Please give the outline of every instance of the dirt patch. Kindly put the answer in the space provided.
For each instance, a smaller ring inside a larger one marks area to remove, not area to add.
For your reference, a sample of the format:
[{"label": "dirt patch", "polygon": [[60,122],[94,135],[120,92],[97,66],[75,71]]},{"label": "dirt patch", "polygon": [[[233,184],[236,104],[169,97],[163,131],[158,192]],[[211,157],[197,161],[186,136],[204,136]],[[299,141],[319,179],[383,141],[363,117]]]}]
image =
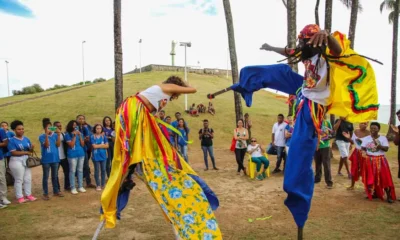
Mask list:
[{"label": "dirt patch", "polygon": [[[233,154],[227,150],[221,149],[215,149],[216,161],[219,171],[210,170],[205,173],[202,152],[195,149],[189,152],[190,162],[192,166],[217,194],[220,200],[220,207],[215,213],[225,239],[296,239],[297,228],[290,213],[283,203],[286,195],[282,188],[283,174],[275,174],[263,181],[255,181],[248,178],[236,175],[236,162]],[[364,198],[363,188],[359,183],[354,191],[347,191],[346,187],[351,184],[346,177],[336,176],[338,160],[333,160],[332,171],[334,178],[334,188],[330,190],[326,189],[323,182],[316,185],[309,219],[304,230],[305,239],[365,239],[365,235],[378,239],[397,239],[400,232],[400,203],[390,205],[379,200],[369,201]],[[49,239],[74,240],[91,239],[99,221],[100,193],[88,188],[87,193],[74,196],[69,193],[63,198],[53,198],[49,201],[41,201],[20,205],[13,204],[8,208],[0,211],[0,239],[4,240],[25,239]],[[137,186],[133,191],[129,202],[122,214],[122,219],[114,229],[106,229],[101,232],[99,239],[120,239],[133,240],[174,239],[171,227],[164,219],[157,205],[142,182],[137,181]],[[42,172],[41,168],[34,168],[33,173],[33,193],[40,198],[42,192],[41,187]],[[9,198],[15,201],[13,188],[9,188]],[[273,167],[276,162],[275,156],[270,158]],[[392,172],[398,169],[392,160]],[[254,219],[272,216],[265,220],[254,220]],[[397,179],[393,178],[397,184]],[[248,221],[253,218],[253,222]]]}]

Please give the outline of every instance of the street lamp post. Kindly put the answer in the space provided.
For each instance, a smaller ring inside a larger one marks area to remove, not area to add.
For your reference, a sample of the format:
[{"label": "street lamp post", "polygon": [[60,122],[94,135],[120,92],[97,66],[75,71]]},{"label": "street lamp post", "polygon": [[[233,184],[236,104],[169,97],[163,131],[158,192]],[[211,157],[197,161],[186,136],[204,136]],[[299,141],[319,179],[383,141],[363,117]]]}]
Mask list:
[{"label": "street lamp post", "polygon": [[[184,46],[185,48],[185,60],[184,77],[186,83],[187,81],[187,47],[191,47],[191,42],[180,42],[180,46]],[[187,102],[187,94],[185,94],[185,111],[189,110],[188,109]]]},{"label": "street lamp post", "polygon": [[141,67],[142,69],[141,62],[141,47],[142,39],[140,39],[139,42],[139,63],[140,72],[141,74],[142,70]]},{"label": "street lamp post", "polygon": [[85,68],[84,63],[84,43],[86,43],[86,41],[82,41],[82,67],[83,81],[83,85],[85,85],[85,70],[84,66]]},{"label": "street lamp post", "polygon": [[9,79],[8,64],[9,63],[6,59],[5,64],[6,62],[6,66],[7,80],[8,94],[8,96],[10,96],[10,92]]}]

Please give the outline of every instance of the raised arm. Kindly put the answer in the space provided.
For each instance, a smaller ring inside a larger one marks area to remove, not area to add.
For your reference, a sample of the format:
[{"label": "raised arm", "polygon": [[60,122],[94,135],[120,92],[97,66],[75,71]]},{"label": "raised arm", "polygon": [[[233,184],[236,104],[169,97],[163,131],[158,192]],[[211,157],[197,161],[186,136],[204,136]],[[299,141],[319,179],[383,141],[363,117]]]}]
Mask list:
[{"label": "raised arm", "polygon": [[280,54],[286,57],[288,57],[291,52],[293,52],[293,49],[289,48],[286,48],[274,47],[266,43],[264,43],[260,48],[260,50],[272,51],[276,53]]},{"label": "raised arm", "polygon": [[184,87],[173,84],[161,84],[160,86],[163,92],[169,94],[180,94],[191,93],[195,93],[198,91],[194,88],[189,86],[188,87]]},{"label": "raised arm", "polygon": [[321,30],[312,37],[311,38],[307,44],[312,45],[313,45],[313,47],[321,46],[324,44],[328,46],[328,47],[331,51],[333,55],[338,56],[341,54],[342,50],[342,49],[338,41],[325,30]]}]

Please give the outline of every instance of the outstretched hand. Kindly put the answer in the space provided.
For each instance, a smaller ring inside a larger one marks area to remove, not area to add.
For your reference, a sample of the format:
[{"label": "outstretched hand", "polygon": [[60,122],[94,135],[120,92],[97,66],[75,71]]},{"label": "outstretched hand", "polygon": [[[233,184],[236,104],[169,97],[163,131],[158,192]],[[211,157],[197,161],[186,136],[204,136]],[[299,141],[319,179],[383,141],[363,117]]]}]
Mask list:
[{"label": "outstretched hand", "polygon": [[329,34],[326,30],[322,30],[312,36],[310,40],[309,40],[307,44],[312,46],[315,47],[319,46],[320,48],[324,43],[324,45],[328,45],[328,38]]},{"label": "outstretched hand", "polygon": [[260,47],[260,51],[261,50],[271,51],[273,47],[270,45],[266,43],[265,43]]}]

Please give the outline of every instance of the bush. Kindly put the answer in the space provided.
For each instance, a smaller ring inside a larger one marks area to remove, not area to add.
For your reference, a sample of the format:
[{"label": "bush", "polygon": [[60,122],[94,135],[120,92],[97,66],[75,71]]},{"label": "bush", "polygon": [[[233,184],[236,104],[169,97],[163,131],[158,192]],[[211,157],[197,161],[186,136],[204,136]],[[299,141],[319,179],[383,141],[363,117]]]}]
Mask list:
[{"label": "bush", "polygon": [[46,90],[47,91],[55,90],[65,88],[69,86],[65,85],[59,85],[57,84],[53,86],[53,87]]},{"label": "bush", "polygon": [[93,79],[93,83],[105,82],[107,80],[103,78],[96,78],[94,81]]},{"label": "bush", "polygon": [[33,84],[32,86],[28,86],[21,89],[23,90],[14,90],[12,91],[13,95],[21,95],[32,94],[42,92],[45,90],[38,84]]}]

